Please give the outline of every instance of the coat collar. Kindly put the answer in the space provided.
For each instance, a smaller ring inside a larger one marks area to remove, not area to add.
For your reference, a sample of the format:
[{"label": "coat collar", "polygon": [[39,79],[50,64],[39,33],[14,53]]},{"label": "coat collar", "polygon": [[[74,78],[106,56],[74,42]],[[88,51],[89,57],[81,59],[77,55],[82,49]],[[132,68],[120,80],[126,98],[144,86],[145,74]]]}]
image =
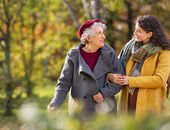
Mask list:
[{"label": "coat collar", "polygon": [[80,53],[78,60],[79,58],[79,66],[78,70],[79,74],[82,72],[87,74],[91,76],[95,79],[95,76],[89,67],[86,63]]},{"label": "coat collar", "polygon": [[[93,71],[94,76],[95,74],[96,79],[100,78],[100,77],[110,71],[109,66],[108,68],[108,64],[105,63],[103,59],[103,55],[102,52],[98,58],[98,60]],[[111,60],[110,58],[109,60]]]},{"label": "coat collar", "polygon": [[102,75],[106,74],[106,73],[111,71],[109,66],[110,66],[112,59],[110,57],[111,49],[108,48],[108,45],[105,44],[100,50],[100,54],[98,58],[97,62],[93,71],[93,73],[91,70],[84,60],[80,53],[80,47],[81,49],[84,45],[82,44],[78,44],[80,45],[76,45],[72,50],[71,56],[74,60],[76,58],[74,58],[77,54],[79,62],[79,66],[78,70],[79,74],[82,73],[82,72],[87,74],[93,78],[96,79],[100,78]]}]

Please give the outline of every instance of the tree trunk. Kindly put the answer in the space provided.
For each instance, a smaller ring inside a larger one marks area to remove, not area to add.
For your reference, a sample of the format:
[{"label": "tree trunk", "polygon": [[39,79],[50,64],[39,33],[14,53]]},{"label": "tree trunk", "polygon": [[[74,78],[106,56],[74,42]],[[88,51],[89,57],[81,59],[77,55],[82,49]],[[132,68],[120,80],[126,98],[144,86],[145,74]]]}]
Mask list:
[{"label": "tree trunk", "polygon": [[91,0],[91,4],[92,12],[93,19],[100,19],[100,12],[101,4],[101,0]]},{"label": "tree trunk", "polygon": [[89,0],[82,0],[83,5],[87,16],[89,19],[93,19],[93,17],[91,13],[91,9]]},{"label": "tree trunk", "polygon": [[89,18],[90,19],[100,19],[100,12],[101,4],[101,0],[82,0],[83,5],[87,15]]},{"label": "tree trunk", "polygon": [[36,13],[32,15],[34,16],[32,16],[35,22],[33,24],[32,29],[32,33],[31,48],[31,52],[29,65],[27,81],[27,89],[26,90],[27,96],[30,96],[32,93],[32,84],[31,80],[33,67],[34,62],[35,50],[35,44],[36,38],[35,40],[35,36],[34,32],[35,34],[35,30],[37,23],[37,18],[36,14]]},{"label": "tree trunk", "polygon": [[43,77],[46,78],[47,78],[48,69],[48,65],[49,63],[48,58],[45,58],[44,61],[44,63],[43,67],[44,65]]},{"label": "tree trunk", "polygon": [[133,32],[132,25],[133,27],[133,11],[131,2],[127,0],[125,0],[125,4],[127,8],[127,12],[128,18],[127,17],[128,31],[128,39],[130,40],[132,38]]},{"label": "tree trunk", "polygon": [[68,10],[76,24],[76,26],[77,30],[78,30],[80,26],[78,20],[78,19],[75,14],[67,0],[64,0],[65,5],[66,5]]},{"label": "tree trunk", "polygon": [[13,95],[12,82],[11,74],[10,65],[10,47],[9,40],[9,36],[8,36],[5,42],[6,43],[5,52],[5,63],[4,61],[5,65],[5,89],[6,95],[5,110],[5,115],[8,116],[12,114],[12,110],[11,112],[12,107],[11,102],[12,104],[12,93]]}]

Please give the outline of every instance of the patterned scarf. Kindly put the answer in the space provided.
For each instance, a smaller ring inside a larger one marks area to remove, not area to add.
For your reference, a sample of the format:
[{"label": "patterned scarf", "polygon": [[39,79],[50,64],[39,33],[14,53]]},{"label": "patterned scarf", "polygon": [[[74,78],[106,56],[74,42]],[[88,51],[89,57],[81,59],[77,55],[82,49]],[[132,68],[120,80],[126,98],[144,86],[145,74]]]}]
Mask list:
[{"label": "patterned scarf", "polygon": [[[132,58],[135,62],[134,66],[133,67],[130,72],[129,76],[131,76],[135,77],[140,76],[142,67],[145,60],[147,58],[155,54],[161,50],[162,50],[162,48],[158,46],[153,45],[151,42],[146,42],[148,43],[143,44],[143,42],[135,42],[137,41],[133,39],[129,41],[121,51],[119,55],[119,58],[124,68],[125,71],[125,67],[129,59]],[[133,93],[135,89],[136,88],[129,88],[129,92],[132,96],[133,94]]]}]

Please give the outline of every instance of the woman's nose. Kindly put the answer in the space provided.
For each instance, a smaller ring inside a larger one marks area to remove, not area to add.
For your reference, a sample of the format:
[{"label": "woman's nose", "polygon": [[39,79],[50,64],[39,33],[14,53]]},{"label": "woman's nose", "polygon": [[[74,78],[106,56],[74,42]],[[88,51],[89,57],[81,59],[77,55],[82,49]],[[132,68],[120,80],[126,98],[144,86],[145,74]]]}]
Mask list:
[{"label": "woman's nose", "polygon": [[105,40],[105,34],[102,35]]},{"label": "woman's nose", "polygon": [[133,34],[134,35],[136,35],[136,29]]}]

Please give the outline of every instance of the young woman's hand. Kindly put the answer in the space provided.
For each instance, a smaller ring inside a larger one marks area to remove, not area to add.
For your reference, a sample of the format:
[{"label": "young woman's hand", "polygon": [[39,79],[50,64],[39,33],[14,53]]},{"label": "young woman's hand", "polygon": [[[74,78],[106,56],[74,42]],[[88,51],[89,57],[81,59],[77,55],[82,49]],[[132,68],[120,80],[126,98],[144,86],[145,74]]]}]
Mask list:
[{"label": "young woman's hand", "polygon": [[122,76],[120,83],[121,81],[121,85],[129,85],[129,76]]}]

